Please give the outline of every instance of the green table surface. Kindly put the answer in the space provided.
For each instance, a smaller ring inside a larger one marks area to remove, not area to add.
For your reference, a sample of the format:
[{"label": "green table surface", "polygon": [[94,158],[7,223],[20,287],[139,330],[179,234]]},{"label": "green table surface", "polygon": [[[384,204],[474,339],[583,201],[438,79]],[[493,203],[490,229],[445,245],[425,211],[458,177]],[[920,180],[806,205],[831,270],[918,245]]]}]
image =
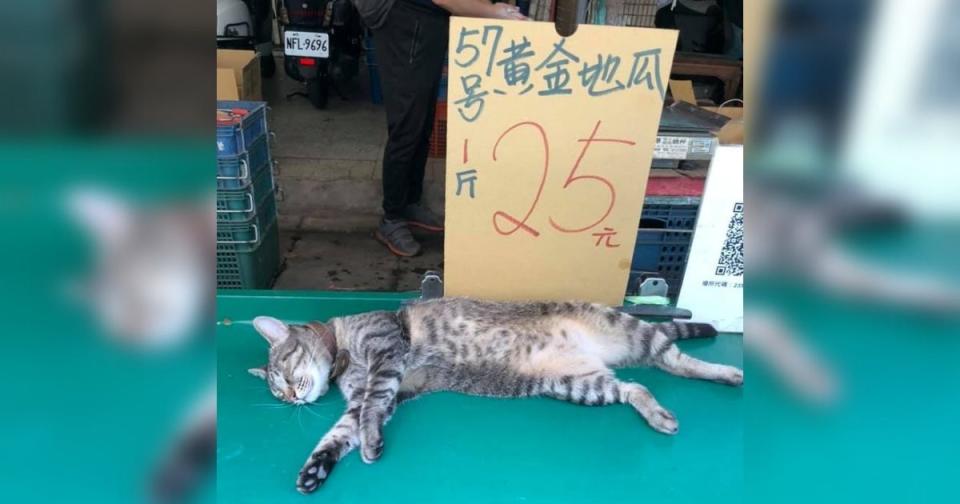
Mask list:
[{"label": "green table surface", "polygon": [[[312,406],[299,408],[278,403],[260,380],[245,371],[266,361],[267,346],[249,323],[255,316],[268,315],[295,322],[378,309],[395,309],[406,295],[362,293],[308,293],[249,291],[218,295],[218,419],[217,490],[219,502],[244,503],[321,501],[327,503],[528,502],[729,502],[742,500],[743,390],[674,376],[652,369],[630,369],[617,372],[621,378],[646,384],[664,406],[676,413],[681,426],[678,436],[668,436],[654,432],[630,406],[586,407],[544,398],[504,399],[472,397],[451,393],[430,394],[402,406],[385,429],[384,457],[368,466],[355,451],[337,464],[329,480],[313,496],[305,497],[295,491],[297,472],[316,443],[343,411],[344,400],[335,389]],[[742,364],[742,337],[722,334],[715,339],[682,342],[683,350],[706,360],[735,365]]]}]

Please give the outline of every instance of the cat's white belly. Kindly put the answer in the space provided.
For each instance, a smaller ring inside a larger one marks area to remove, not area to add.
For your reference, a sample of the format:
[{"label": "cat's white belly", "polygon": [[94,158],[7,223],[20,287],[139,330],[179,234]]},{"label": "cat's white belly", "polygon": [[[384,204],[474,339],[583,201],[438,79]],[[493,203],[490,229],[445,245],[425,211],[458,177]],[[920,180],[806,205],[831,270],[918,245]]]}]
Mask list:
[{"label": "cat's white belly", "polygon": [[563,320],[558,326],[548,344],[541,348],[537,348],[532,351],[529,358],[523,361],[514,363],[520,373],[574,374],[595,370],[598,365],[621,361],[628,350],[623,343],[588,330],[588,328],[575,321]]}]

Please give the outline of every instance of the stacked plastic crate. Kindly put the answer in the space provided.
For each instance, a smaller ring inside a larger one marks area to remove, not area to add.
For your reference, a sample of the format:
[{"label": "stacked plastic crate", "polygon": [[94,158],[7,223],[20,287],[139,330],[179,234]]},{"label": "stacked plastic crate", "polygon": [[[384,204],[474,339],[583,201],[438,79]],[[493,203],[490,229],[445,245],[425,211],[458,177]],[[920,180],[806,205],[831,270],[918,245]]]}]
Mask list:
[{"label": "stacked plastic crate", "polygon": [[273,164],[270,154],[265,102],[217,101],[217,287],[221,289],[262,289],[270,287],[279,269],[280,258]]},{"label": "stacked plastic crate", "polygon": [[667,283],[669,296],[677,296],[682,285],[700,201],[693,197],[661,197],[648,195],[645,199],[632,260],[631,269],[626,295],[635,295],[639,293],[639,286],[646,278],[657,277],[663,278]]}]

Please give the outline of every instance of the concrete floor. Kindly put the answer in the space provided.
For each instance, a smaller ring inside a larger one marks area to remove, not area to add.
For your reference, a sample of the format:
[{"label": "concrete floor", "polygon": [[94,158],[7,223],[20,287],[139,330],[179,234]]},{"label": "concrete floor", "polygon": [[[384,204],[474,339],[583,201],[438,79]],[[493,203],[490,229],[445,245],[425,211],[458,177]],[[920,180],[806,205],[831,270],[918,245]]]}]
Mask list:
[{"label": "concrete floor", "polygon": [[[370,97],[370,78],[367,66],[362,61],[358,76],[339,86],[344,96],[332,92],[327,107],[321,110],[313,107],[305,97],[297,96],[286,98],[289,93],[305,89],[301,83],[291,79],[284,73],[282,57],[277,56],[277,74],[262,81],[263,95],[271,108],[268,118],[270,128],[276,135],[270,154],[277,163],[277,183],[282,195],[278,207],[281,228],[305,231],[358,231],[370,229],[379,221],[381,210],[382,180],[381,175],[382,155],[387,138],[386,119],[383,105],[373,104]],[[443,213],[444,165],[443,159],[430,159],[426,169],[423,203],[436,212]]]},{"label": "concrete floor", "polygon": [[[277,75],[263,81],[264,98],[270,105],[270,127],[277,135],[271,156],[278,161],[278,184],[283,195],[278,205],[284,266],[273,288],[287,290],[400,291],[417,290],[424,271],[443,269],[443,235],[417,235],[423,246],[423,253],[415,258],[398,258],[372,237],[372,232],[380,217],[380,167],[386,136],[386,122],[383,106],[370,103],[368,69],[362,65],[359,77],[343,88],[345,99],[332,94],[327,109],[317,110],[303,97],[286,98],[287,93],[303,88],[284,74],[282,58],[277,56]],[[428,167],[425,188],[426,205],[442,213],[443,160],[432,160]]]},{"label": "concrete floor", "polygon": [[443,238],[441,234],[415,234],[423,247],[422,255],[412,258],[400,258],[395,256],[373,237],[371,232],[313,232],[281,231],[281,247],[285,263],[273,289],[289,290],[368,291],[409,291],[418,290],[422,274],[429,270],[443,270]]}]

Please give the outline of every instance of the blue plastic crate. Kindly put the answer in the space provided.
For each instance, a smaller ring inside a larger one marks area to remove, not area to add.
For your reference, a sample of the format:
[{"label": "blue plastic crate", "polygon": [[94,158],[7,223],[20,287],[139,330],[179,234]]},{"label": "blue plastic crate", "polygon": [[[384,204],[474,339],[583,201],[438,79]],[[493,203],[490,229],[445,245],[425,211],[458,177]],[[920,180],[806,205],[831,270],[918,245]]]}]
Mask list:
[{"label": "blue plastic crate", "polygon": [[252,183],[242,190],[218,190],[216,195],[217,209],[217,222],[243,222],[248,221],[258,214],[258,208],[262,207],[266,199],[274,197],[275,187],[271,168],[266,167],[257,170],[258,174]]},{"label": "blue plastic crate", "polygon": [[261,136],[254,141],[248,151],[232,156],[217,156],[217,190],[237,190],[246,188],[251,185],[264,168],[270,165],[270,156],[267,136]]},{"label": "blue plastic crate", "polygon": [[274,218],[263,231],[257,228],[256,242],[233,243],[236,234],[226,229],[222,230],[218,227],[218,242],[216,246],[216,273],[218,289],[269,289],[279,272],[282,260],[279,248],[278,222]]},{"label": "blue plastic crate", "polygon": [[656,276],[664,278],[669,286],[669,295],[674,296],[679,293],[685,270],[700,201],[679,200],[673,204],[669,198],[658,198],[644,205],[641,221],[632,258],[630,280],[628,284],[627,295],[635,294],[640,282],[647,277]]},{"label": "blue plastic crate", "polygon": [[217,156],[234,156],[247,152],[257,139],[267,134],[266,109],[266,102],[228,101],[217,101]]},{"label": "blue plastic crate", "polygon": [[277,216],[274,197],[270,196],[269,201],[258,209],[253,219],[246,222],[226,222],[218,221],[216,226],[217,236],[217,245],[229,245],[233,251],[248,252],[256,249],[271,226],[276,224]]}]

